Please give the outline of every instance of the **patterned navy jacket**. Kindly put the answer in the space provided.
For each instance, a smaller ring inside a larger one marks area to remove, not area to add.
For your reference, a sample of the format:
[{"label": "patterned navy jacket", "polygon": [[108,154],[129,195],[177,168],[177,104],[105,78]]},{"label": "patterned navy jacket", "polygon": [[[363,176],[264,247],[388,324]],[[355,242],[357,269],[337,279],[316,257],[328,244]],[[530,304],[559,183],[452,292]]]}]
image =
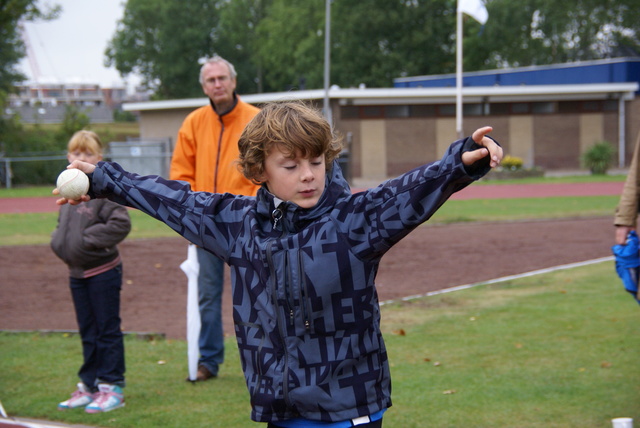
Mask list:
[{"label": "patterned navy jacket", "polygon": [[326,188],[315,208],[303,209],[294,204],[279,201],[263,187],[256,197],[192,192],[188,184],[155,176],[143,177],[123,171],[117,164],[100,162],[92,177],[91,197],[104,197],[141,210],[165,223],[190,241],[217,255],[231,266],[233,311],[235,330],[243,370],[251,399],[253,420],[264,422],[301,417],[314,420],[341,421],[371,414],[391,406],[391,383],[386,349],[380,331],[380,315],[375,279],[381,258],[393,245],[426,220],[454,193],[489,171],[487,158],[465,169],[461,161],[461,152],[479,147],[469,138],[453,143],[442,160],[418,168],[367,191],[352,194],[336,162],[328,174]]}]

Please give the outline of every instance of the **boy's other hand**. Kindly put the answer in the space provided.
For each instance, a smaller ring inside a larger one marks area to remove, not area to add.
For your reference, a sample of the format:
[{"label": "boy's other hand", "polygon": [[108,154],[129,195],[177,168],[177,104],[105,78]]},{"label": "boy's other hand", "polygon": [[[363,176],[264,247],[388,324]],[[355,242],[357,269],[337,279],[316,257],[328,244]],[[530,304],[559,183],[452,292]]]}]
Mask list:
[{"label": "boy's other hand", "polygon": [[74,168],[78,169],[82,171],[86,174],[88,175],[94,172],[94,171],[96,167],[95,165],[90,163],[78,160],[74,160],[74,161],[70,163],[67,167],[67,169],[71,169]]},{"label": "boy's other hand", "polygon": [[483,146],[483,148],[466,152],[462,154],[462,161],[465,166],[469,166],[488,155],[490,156],[490,167],[493,168],[499,166],[503,156],[503,149],[490,138],[486,137],[487,134],[491,132],[493,128],[489,126],[477,129],[472,135],[472,139],[479,145]]},{"label": "boy's other hand", "polygon": [[[79,160],[75,160],[67,166],[67,169],[75,168],[80,170],[87,174],[93,173],[95,169],[95,165],[90,163],[84,162]],[[68,199],[64,197],[56,200],[56,205],[63,205],[67,203],[71,205],[77,205],[83,202],[88,202],[91,198],[87,195],[83,195],[80,199],[74,200]],[[59,195],[59,191],[57,188],[52,191],[52,195]]]}]

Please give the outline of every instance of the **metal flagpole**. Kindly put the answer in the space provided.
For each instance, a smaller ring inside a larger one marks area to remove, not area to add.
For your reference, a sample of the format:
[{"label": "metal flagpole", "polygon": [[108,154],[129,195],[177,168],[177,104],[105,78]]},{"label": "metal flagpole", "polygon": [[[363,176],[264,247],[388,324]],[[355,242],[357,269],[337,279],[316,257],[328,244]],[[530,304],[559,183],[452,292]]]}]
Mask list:
[{"label": "metal flagpole", "polygon": [[463,113],[462,93],[463,85],[463,13],[470,15],[481,24],[484,25],[488,18],[488,13],[482,0],[457,0],[456,17],[457,22],[456,51],[456,129],[459,139],[463,137],[462,123]]},{"label": "metal flagpole", "polygon": [[325,10],[325,39],[324,62],[324,96],[323,111],[326,118],[330,125],[332,126],[332,117],[329,99],[330,62],[330,37],[331,15],[331,5],[330,7],[331,0],[325,0],[326,7]]},{"label": "metal flagpole", "polygon": [[459,7],[457,7],[456,18],[457,22],[456,43],[457,47],[456,48],[456,132],[459,139],[463,137],[462,122],[463,111],[462,110],[462,89],[463,85],[462,64],[462,13]]}]

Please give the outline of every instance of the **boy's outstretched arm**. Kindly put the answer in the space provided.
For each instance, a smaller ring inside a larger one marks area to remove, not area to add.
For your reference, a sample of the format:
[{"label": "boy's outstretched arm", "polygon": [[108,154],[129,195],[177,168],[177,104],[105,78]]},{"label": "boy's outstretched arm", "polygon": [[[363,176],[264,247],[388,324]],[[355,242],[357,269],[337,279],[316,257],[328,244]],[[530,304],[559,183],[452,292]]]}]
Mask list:
[{"label": "boy's outstretched arm", "polygon": [[[96,167],[94,164],[89,163],[77,160],[75,160],[67,166],[67,169],[75,168],[80,170],[87,174],[87,175],[93,173]],[[61,198],[56,200],[56,204],[61,205],[68,203],[72,205],[76,205],[90,200],[90,198],[87,194],[77,200],[73,200],[65,198]],[[52,191],[52,194],[57,195],[59,194],[59,190],[57,188]]]},{"label": "boy's outstretched arm", "polygon": [[472,135],[472,138],[475,142],[477,144],[484,147],[474,150],[465,152],[462,155],[462,161],[465,166],[469,166],[480,160],[488,155],[490,156],[489,166],[492,168],[499,166],[503,156],[503,149],[492,139],[485,136],[493,130],[493,128],[489,126],[477,129]]}]

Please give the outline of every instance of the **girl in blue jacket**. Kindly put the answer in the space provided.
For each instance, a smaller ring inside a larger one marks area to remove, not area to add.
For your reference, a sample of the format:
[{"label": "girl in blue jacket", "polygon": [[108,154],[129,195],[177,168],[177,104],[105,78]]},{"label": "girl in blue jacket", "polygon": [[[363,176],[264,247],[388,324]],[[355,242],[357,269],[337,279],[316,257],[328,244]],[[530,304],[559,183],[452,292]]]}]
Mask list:
[{"label": "girl in blue jacket", "polygon": [[143,177],[127,172],[115,163],[101,162],[97,166],[75,161],[68,167],[78,168],[91,175],[90,193],[75,201],[59,199],[58,204],[76,204],[95,198],[105,198],[140,210],[167,224],[181,235],[224,260],[231,267],[233,311],[236,337],[252,407],[251,419],[275,427],[381,427],[383,414],[391,405],[391,387],[388,358],[380,328],[380,309],[374,281],[382,257],[393,245],[434,214],[449,197],[500,164],[503,149],[487,135],[492,127],[477,129],[471,137],[453,143],[440,161],[414,169],[373,189],[352,194],[335,160],[342,147],[322,114],[300,103],[274,103],[266,106],[248,125],[239,141],[240,155],[239,166],[246,177],[262,185],[256,197],[193,192],[187,183],[151,176]]}]

